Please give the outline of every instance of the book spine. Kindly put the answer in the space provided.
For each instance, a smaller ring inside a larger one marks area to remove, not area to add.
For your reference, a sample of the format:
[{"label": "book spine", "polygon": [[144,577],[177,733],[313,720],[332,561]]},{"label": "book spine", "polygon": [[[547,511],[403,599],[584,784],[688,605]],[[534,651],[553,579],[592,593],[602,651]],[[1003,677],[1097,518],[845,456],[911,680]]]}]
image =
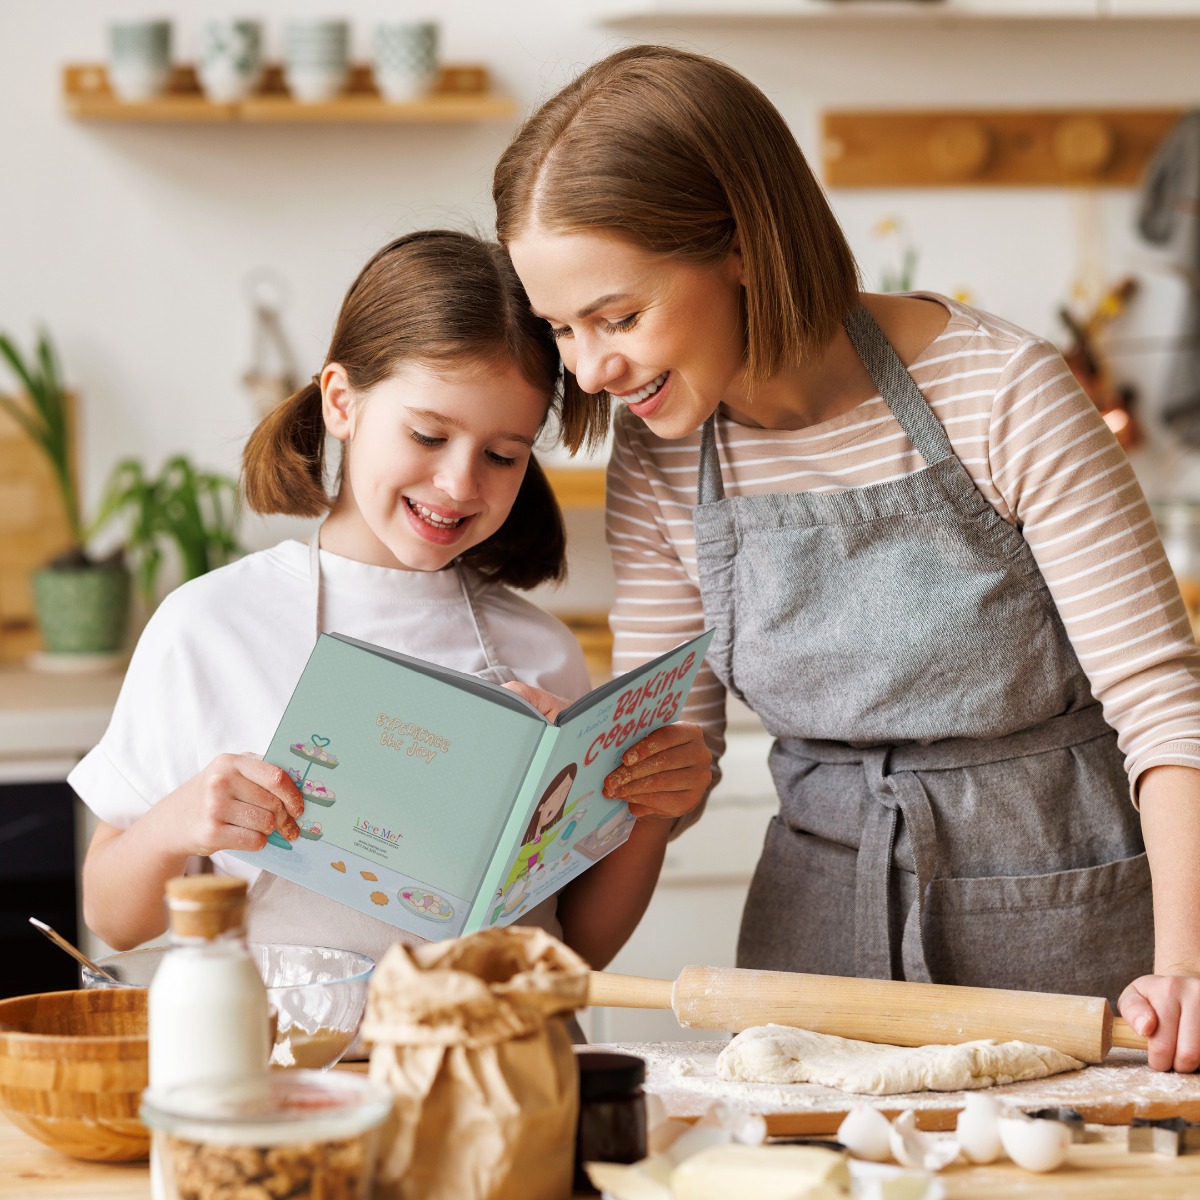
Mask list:
[{"label": "book spine", "polygon": [[508,820],[498,841],[492,858],[487,867],[462,930],[464,935],[483,928],[496,901],[495,893],[509,864],[513,851],[529,820],[529,814],[547,764],[557,741],[560,730],[553,726],[547,726],[530,761],[519,792],[513,803]]}]

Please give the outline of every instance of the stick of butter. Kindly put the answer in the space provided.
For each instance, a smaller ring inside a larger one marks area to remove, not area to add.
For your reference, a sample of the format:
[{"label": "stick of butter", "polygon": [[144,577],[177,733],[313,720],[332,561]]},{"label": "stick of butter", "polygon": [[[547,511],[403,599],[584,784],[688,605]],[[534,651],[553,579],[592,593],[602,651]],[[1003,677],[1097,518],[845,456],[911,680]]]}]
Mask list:
[{"label": "stick of butter", "polygon": [[687,1158],[671,1172],[670,1183],[673,1200],[725,1200],[738,1196],[751,1196],[756,1200],[842,1200],[850,1194],[851,1175],[843,1152],[811,1146],[751,1146],[729,1144],[710,1147]]}]

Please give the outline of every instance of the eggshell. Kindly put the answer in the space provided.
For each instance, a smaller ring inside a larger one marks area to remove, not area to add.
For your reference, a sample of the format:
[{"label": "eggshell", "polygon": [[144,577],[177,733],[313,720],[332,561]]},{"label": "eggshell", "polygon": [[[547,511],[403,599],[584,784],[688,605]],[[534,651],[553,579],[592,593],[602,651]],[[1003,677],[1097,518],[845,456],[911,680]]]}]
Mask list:
[{"label": "eggshell", "polygon": [[890,1122],[881,1112],[864,1104],[855,1104],[838,1127],[837,1139],[854,1157],[871,1161],[882,1162],[891,1157],[890,1144]]},{"label": "eggshell", "polygon": [[956,1137],[962,1152],[969,1162],[980,1164],[993,1162],[1002,1153],[998,1122],[999,1118],[999,1106],[996,1100],[989,1096],[976,1093],[967,1093],[964,1098],[964,1108],[958,1116],[956,1126]]},{"label": "eggshell", "polygon": [[999,1117],[998,1123],[1000,1139],[1004,1149],[1013,1162],[1028,1171],[1045,1172],[1054,1170],[1065,1161],[1071,1142],[1071,1129],[1062,1122],[1044,1119],[1031,1119],[1021,1116]]},{"label": "eggshell", "polygon": [[899,1115],[892,1124],[889,1135],[892,1154],[901,1165],[912,1169],[935,1172],[941,1169],[959,1156],[959,1146],[955,1140],[934,1138],[916,1128],[914,1111],[908,1110]]}]

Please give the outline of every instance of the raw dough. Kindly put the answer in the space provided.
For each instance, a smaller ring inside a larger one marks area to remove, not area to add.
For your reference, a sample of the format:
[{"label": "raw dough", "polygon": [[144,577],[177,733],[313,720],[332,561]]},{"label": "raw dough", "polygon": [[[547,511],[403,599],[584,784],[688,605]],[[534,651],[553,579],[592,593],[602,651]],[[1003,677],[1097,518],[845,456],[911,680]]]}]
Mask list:
[{"label": "raw dough", "polygon": [[975,1040],[957,1045],[933,1045],[911,1048],[880,1045],[778,1025],[750,1027],[732,1039],[719,1055],[715,1068],[720,1079],[759,1083],[816,1083],[850,1092],[881,1095],[925,1091],[960,1091],[1039,1078],[1082,1068],[1085,1064],[1057,1050],[1018,1041]]}]

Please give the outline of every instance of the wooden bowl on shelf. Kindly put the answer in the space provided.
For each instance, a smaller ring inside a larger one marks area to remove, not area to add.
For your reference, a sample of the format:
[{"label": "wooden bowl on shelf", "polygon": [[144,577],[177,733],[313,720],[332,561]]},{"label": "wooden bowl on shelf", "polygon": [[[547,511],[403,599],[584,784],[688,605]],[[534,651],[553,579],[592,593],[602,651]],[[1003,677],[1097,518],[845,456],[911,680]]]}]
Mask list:
[{"label": "wooden bowl on shelf", "polygon": [[148,1157],[150,1134],[138,1117],[141,1094],[148,1082],[147,997],[146,990],[117,988],[44,993],[0,1000],[0,1108],[14,1124],[41,1142],[73,1157],[98,1161],[132,1161]]}]

